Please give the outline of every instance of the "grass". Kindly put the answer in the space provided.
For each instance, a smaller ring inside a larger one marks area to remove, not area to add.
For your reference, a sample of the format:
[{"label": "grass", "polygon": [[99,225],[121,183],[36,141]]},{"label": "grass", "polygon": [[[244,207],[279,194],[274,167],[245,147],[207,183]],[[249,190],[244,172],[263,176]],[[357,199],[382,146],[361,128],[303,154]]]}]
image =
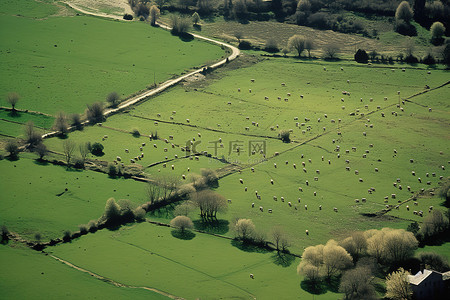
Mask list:
[{"label": "grass", "polygon": [[[21,95],[21,100],[18,104],[18,108],[40,111],[54,115],[61,110],[67,113],[83,113],[87,103],[103,101],[108,93],[116,90],[123,99],[156,83],[162,82],[186,70],[197,67],[220,58],[224,53],[220,47],[196,40],[184,42],[161,29],[152,27],[141,22],[119,22],[84,16],[68,17],[54,17],[42,20],[15,17],[13,8],[0,16],[0,26],[10,29],[1,32],[0,37],[3,41],[0,47],[1,66],[4,80],[0,83],[0,96],[14,91]],[[0,104],[7,105],[2,99]]]},{"label": "grass", "polygon": [[[87,236],[75,241],[70,245],[61,245],[51,249],[54,254],[79,266],[89,269],[98,274],[126,284],[150,286],[163,290],[177,296],[189,299],[200,298],[204,299],[231,298],[285,299],[300,297],[307,297],[308,293],[301,289],[300,284],[301,279],[296,274],[297,259],[287,259],[285,266],[280,265],[275,253],[267,252],[253,252],[249,249],[244,250],[234,246],[229,240],[199,233],[195,233],[195,237],[190,240],[179,239],[172,236],[173,229],[144,223],[131,227],[124,227],[115,233],[103,230],[93,235]],[[334,299],[339,295],[330,292],[315,297],[319,299]],[[123,264],[128,265],[127,271],[119,266]],[[253,280],[249,277],[250,272],[256,276]],[[120,261],[122,264],[111,264],[112,261]]]},{"label": "grass", "polygon": [[[168,299],[154,292],[139,289],[121,288],[95,279],[87,273],[83,273],[79,271],[62,264],[48,256],[28,249],[24,249],[17,245],[10,243],[10,246],[0,246],[0,258],[2,261],[2,267],[0,271],[0,287],[2,291],[2,297],[9,299],[46,299],[53,298],[76,299],[84,298],[95,299],[108,297],[119,299],[149,299]],[[26,288],[22,285],[26,283]]]},{"label": "grass", "polygon": [[0,9],[0,15],[13,15],[21,17],[39,19],[44,18],[57,13],[58,9],[59,8],[52,4],[52,0],[37,1],[33,0],[4,0]]},{"label": "grass", "polygon": [[87,224],[90,220],[99,218],[103,212],[107,198],[113,197],[117,200],[122,199],[129,199],[134,203],[145,203],[145,184],[131,180],[117,179],[110,179],[107,175],[90,171],[78,171],[60,166],[40,163],[33,159],[36,155],[21,153],[19,160],[11,161],[5,159],[0,161],[0,169],[2,174],[9,174],[2,179],[0,186],[2,191],[0,205],[0,217],[2,224],[26,238],[34,239],[34,234],[41,233],[43,242],[53,238],[61,237],[64,230],[77,231],[79,224]]},{"label": "grass", "polygon": [[4,110],[0,110],[0,119],[3,120],[10,121],[23,124],[28,123],[26,122],[31,121],[33,122],[35,127],[39,127],[45,129],[51,129],[51,126],[52,128],[54,122],[54,118],[46,115],[37,114],[33,113],[25,112],[17,112],[13,115],[10,111]]},{"label": "grass", "polygon": [[426,246],[422,248],[418,248],[416,251],[416,254],[419,254],[421,252],[433,252],[443,256],[447,258],[447,260],[450,260],[450,242],[449,244],[448,242],[438,246]]}]

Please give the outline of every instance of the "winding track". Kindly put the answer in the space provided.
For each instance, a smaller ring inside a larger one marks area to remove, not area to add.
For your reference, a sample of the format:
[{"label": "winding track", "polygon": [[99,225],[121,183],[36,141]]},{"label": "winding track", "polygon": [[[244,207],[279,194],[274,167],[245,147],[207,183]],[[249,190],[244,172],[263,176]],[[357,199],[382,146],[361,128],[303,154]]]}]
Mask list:
[{"label": "winding track", "polygon": [[[106,117],[110,115],[120,111],[128,107],[144,100],[149,97],[153,96],[177,84],[188,77],[200,73],[203,68],[199,69],[173,79],[168,80],[161,84],[155,88],[141,93],[121,103],[118,107],[114,109],[110,109],[106,110],[104,114]],[[224,65],[228,62],[233,60],[237,58],[240,54],[240,50],[238,48],[226,43],[196,34],[192,34],[195,38],[209,42],[213,43],[220,46],[229,48],[232,52],[228,57],[216,63],[207,67],[213,69]],[[121,20],[125,22],[121,17],[109,14],[101,13],[90,12],[83,9],[69,2],[64,2],[70,7],[85,14],[117,20]],[[171,30],[171,27],[158,21],[158,26],[166,30]]]}]

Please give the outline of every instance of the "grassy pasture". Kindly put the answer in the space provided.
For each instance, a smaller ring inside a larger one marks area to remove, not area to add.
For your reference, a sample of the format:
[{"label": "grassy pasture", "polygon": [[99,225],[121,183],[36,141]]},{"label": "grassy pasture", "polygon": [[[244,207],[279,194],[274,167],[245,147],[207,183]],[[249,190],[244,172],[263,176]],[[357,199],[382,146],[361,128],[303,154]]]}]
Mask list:
[{"label": "grassy pasture", "polygon": [[59,166],[41,164],[32,159],[36,156],[32,154],[20,154],[20,159],[16,161],[10,161],[6,159],[0,161],[0,169],[2,174],[9,174],[4,176],[0,185],[1,192],[0,200],[0,221],[11,230],[33,240],[36,233],[40,233],[44,241],[53,238],[61,237],[64,230],[76,231],[79,224],[85,224],[90,220],[99,218],[104,210],[107,198],[113,197],[117,200],[122,199],[129,199],[137,204],[145,202],[145,184],[131,180],[117,179],[110,179],[107,175],[90,171],[77,171]]},{"label": "grassy pasture", "polygon": [[0,9],[0,15],[13,15],[21,17],[38,19],[47,17],[56,13],[59,8],[55,6],[52,0],[34,1],[36,0],[3,0]]},{"label": "grassy pasture", "polygon": [[[226,214],[219,216],[231,222],[237,217],[252,218],[260,230],[267,231],[275,224],[283,225],[293,240],[297,252],[308,245],[326,241],[331,236],[344,236],[350,231],[388,226],[404,228],[413,220],[422,221],[420,217],[412,214],[413,210],[423,210],[426,216],[430,204],[438,208],[442,201],[436,197],[420,200],[418,206],[414,206],[412,201],[388,212],[386,217],[365,218],[360,213],[375,213],[384,209],[386,204],[393,206],[411,197],[413,192],[438,186],[440,176],[448,177],[448,170],[441,170],[441,165],[447,165],[449,142],[446,130],[449,116],[442,98],[448,89],[444,87],[413,98],[401,106],[403,111],[396,107],[400,97],[405,98],[423,90],[425,84],[436,87],[445,82],[446,72],[435,70],[428,74],[426,70],[412,68],[402,72],[401,65],[385,68],[337,63],[295,63],[282,59],[269,59],[250,67],[222,73],[210,84],[196,90],[189,86],[175,88],[136,107],[127,115],[118,115],[107,120],[111,126],[125,128],[139,124],[153,126],[160,136],[174,135],[174,140],[183,142],[196,136],[196,132],[202,133],[201,141],[216,141],[225,135],[220,130],[237,135],[247,142],[248,134],[276,137],[278,131],[269,130],[271,126],[293,130],[291,137],[295,143],[286,144],[274,139],[266,139],[268,158],[278,151],[282,154],[255,166],[255,174],[248,169],[221,179],[218,191],[232,201]],[[392,185],[397,178],[401,179],[402,190]],[[256,200],[255,191],[262,195],[262,200]],[[190,119],[190,124],[198,128],[186,126],[186,119]],[[367,193],[371,187],[377,190],[371,194]],[[252,121],[259,122],[259,127],[251,125]],[[259,206],[264,206],[264,213],[259,212]],[[342,91],[349,91],[351,95],[342,95]],[[310,231],[309,237],[304,234],[306,228]],[[266,213],[269,208],[274,209],[272,214]],[[182,124],[168,124],[164,122],[178,122]],[[285,203],[281,202],[280,196],[286,198]],[[384,202],[384,196],[388,196],[388,203]],[[273,196],[277,196],[278,201],[274,203]],[[323,205],[323,210],[319,211],[318,205]],[[335,213],[332,208],[337,207],[339,212]],[[417,177],[422,177],[422,183],[418,182]],[[340,153],[334,150],[340,145]],[[204,111],[198,107],[211,108]],[[196,211],[191,217],[197,219]],[[154,126],[154,120],[161,121]],[[394,220],[390,216],[401,217]],[[302,163],[306,164],[304,173]],[[242,177],[244,184],[238,182]],[[391,115],[396,110],[397,116]]]},{"label": "grassy pasture", "polygon": [[[107,94],[115,90],[124,98],[153,84],[164,81],[185,70],[216,60],[225,53],[220,47],[196,40],[184,42],[165,31],[140,22],[119,22],[84,16],[68,17],[54,17],[42,20],[14,17],[15,11],[12,7],[0,17],[0,26],[9,30],[1,30],[0,65],[3,71],[3,79],[0,85],[1,96],[13,91],[19,93],[22,97],[17,107],[54,114],[62,110],[68,113],[82,113],[89,102],[104,101]],[[2,100],[1,104],[6,105]]]},{"label": "grassy pasture", "polygon": [[9,299],[47,299],[51,298],[78,299],[97,299],[109,297],[119,299],[169,299],[161,295],[153,292],[140,289],[120,288],[104,282],[94,279],[90,275],[68,267],[45,255],[28,249],[22,249],[16,245],[6,246],[0,246],[0,259],[2,262],[2,267],[0,271],[0,287],[2,291],[2,298]]},{"label": "grassy pasture", "polygon": [[[160,227],[145,223],[125,228],[111,232],[103,230],[93,235],[88,235],[69,244],[60,245],[51,249],[53,254],[89,270],[125,284],[153,287],[187,299],[206,299],[229,298],[287,299],[308,297],[308,293],[301,289],[300,284],[301,279],[296,274],[298,259],[287,258],[282,266],[275,253],[244,251],[232,245],[229,240],[199,233],[191,240],[184,240],[173,237],[171,228]],[[329,292],[321,295],[316,295],[316,299],[335,299],[339,295]],[[250,272],[256,276],[253,280],[249,277]],[[112,264],[113,261],[120,261],[120,264]],[[124,264],[127,268],[123,269]]]}]

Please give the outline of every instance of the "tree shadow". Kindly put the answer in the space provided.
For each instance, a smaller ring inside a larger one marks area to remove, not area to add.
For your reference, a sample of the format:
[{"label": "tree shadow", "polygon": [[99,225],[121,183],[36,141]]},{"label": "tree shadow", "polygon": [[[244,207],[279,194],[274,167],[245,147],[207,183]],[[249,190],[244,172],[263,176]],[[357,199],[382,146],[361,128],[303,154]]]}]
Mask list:
[{"label": "tree shadow", "polygon": [[193,221],[194,225],[194,228],[197,230],[204,231],[209,233],[220,234],[224,234],[228,232],[229,230],[229,221],[227,220],[219,220],[207,221],[200,219],[199,220],[195,220]]},{"label": "tree shadow", "polygon": [[288,267],[295,261],[295,257],[292,255],[277,251],[277,252],[272,255],[271,258],[276,266],[277,265],[284,267]]},{"label": "tree shadow", "polygon": [[304,279],[300,284],[301,288],[307,292],[311,294],[318,295],[325,294],[327,291],[326,285],[321,281],[313,281]]},{"label": "tree shadow", "polygon": [[41,166],[45,166],[49,165],[49,162],[43,159],[39,159],[39,158],[35,160],[34,159],[34,163]]},{"label": "tree shadow", "polygon": [[340,278],[340,276],[337,276],[333,277],[329,278],[331,279],[326,279],[324,282],[325,286],[327,290],[332,292],[337,293],[339,292]]},{"label": "tree shadow", "polygon": [[171,233],[172,236],[179,239],[184,240],[191,240],[197,235],[193,232],[188,230],[186,230],[183,232],[180,230],[172,230]]},{"label": "tree shadow", "polygon": [[10,117],[18,118],[22,115],[16,110],[11,110],[7,115]]},{"label": "tree shadow", "polygon": [[12,161],[17,161],[19,160],[19,156],[17,155],[13,155],[15,156],[8,155],[10,156],[6,156],[5,159],[7,159],[9,161],[14,162]]},{"label": "tree shadow", "polygon": [[182,33],[177,35],[179,36],[179,37],[181,41],[186,42],[192,42],[190,41],[194,40],[194,36],[192,34],[188,33]]},{"label": "tree shadow", "polygon": [[233,239],[231,242],[231,245],[241,250],[246,252],[261,253],[267,253],[270,251],[269,250],[263,247],[258,246],[248,242],[237,240]]},{"label": "tree shadow", "polygon": [[202,26],[199,24],[194,24],[193,27],[196,31],[201,31],[202,30]]}]

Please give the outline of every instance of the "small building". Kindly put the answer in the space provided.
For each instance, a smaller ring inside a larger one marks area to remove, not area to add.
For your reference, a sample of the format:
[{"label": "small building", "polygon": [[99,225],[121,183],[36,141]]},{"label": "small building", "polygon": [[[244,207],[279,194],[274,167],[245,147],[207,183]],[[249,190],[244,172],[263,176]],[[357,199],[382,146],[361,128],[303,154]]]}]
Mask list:
[{"label": "small building", "polygon": [[418,300],[441,299],[445,299],[444,294],[444,287],[443,274],[432,270],[423,269],[414,275],[408,275],[408,280],[412,288],[413,294],[413,299]]}]

